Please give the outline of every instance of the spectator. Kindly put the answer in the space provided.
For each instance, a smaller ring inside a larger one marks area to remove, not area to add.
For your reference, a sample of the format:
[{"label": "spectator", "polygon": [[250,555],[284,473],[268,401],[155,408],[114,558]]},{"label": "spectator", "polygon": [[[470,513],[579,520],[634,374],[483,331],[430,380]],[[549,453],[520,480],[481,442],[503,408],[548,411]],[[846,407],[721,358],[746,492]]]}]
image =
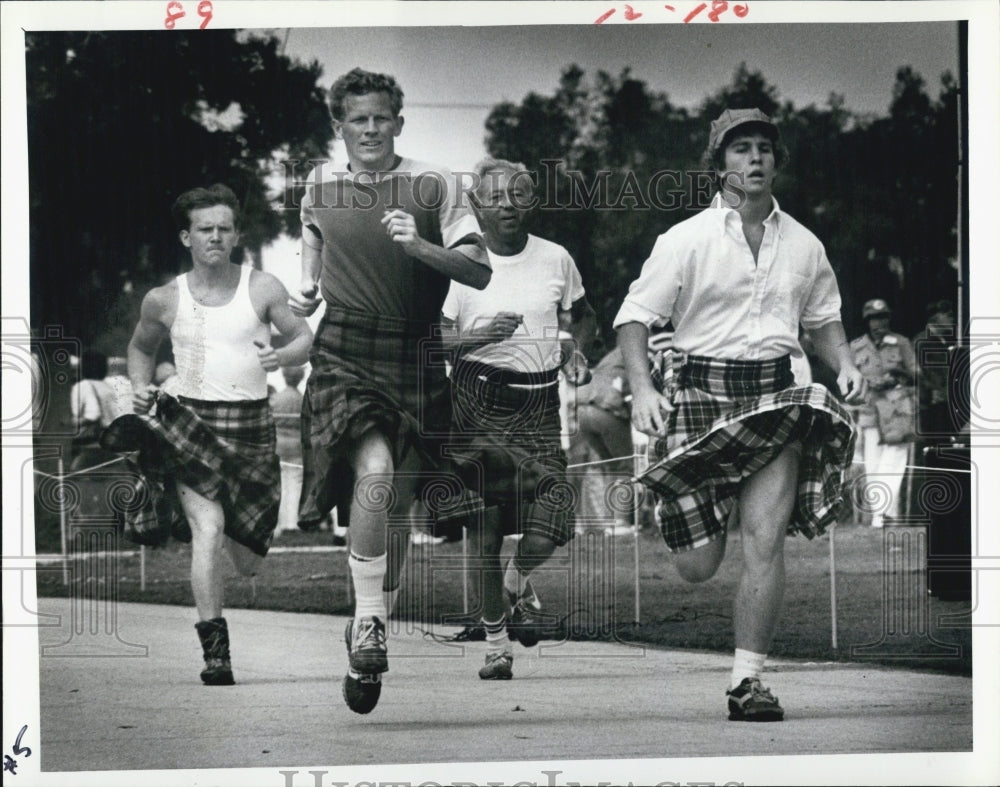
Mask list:
[{"label": "spectator", "polygon": [[874,480],[888,488],[889,506],[873,514],[872,527],[882,527],[887,519],[891,521],[899,517],[899,499],[908,456],[908,443],[914,439],[914,403],[915,355],[911,344],[904,336],[890,331],[891,310],[884,299],[873,299],[864,303],[862,316],[866,324],[866,333],[851,342],[855,363],[868,382],[869,392],[866,402],[860,409],[858,425],[862,432],[865,473],[871,484]]},{"label": "spectator", "polygon": [[76,432],[72,441],[70,470],[75,471],[89,465],[100,463],[104,457],[99,441],[101,433],[117,416],[115,392],[104,380],[108,372],[108,363],[105,354],[88,349],[82,353],[80,364],[81,380],[72,386],[70,393],[70,417]]},{"label": "spectator", "polygon": [[276,428],[276,449],[281,465],[281,503],[279,511],[278,530],[297,528],[297,511],[303,476],[303,460],[300,423],[303,396],[298,387],[304,377],[304,366],[285,366],[280,369],[286,386],[268,397]]}]

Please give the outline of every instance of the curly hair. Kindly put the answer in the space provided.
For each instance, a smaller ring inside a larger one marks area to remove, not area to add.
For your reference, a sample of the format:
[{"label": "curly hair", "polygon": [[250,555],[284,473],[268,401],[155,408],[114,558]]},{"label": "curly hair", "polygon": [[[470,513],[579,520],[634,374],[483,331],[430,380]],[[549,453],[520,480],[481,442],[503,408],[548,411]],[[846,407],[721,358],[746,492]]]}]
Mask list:
[{"label": "curly hair", "polygon": [[394,116],[398,116],[403,107],[403,92],[394,78],[390,75],[370,72],[356,67],[336,80],[330,88],[329,103],[332,117],[336,120],[344,120],[344,102],[348,94],[357,96],[373,93],[384,93],[389,96],[391,108]]},{"label": "curly hair", "polygon": [[218,183],[208,187],[197,187],[184,192],[176,200],[170,210],[178,230],[189,230],[191,223],[191,212],[195,210],[223,205],[232,209],[235,227],[240,228],[240,209],[239,202],[234,192],[226,185]]}]

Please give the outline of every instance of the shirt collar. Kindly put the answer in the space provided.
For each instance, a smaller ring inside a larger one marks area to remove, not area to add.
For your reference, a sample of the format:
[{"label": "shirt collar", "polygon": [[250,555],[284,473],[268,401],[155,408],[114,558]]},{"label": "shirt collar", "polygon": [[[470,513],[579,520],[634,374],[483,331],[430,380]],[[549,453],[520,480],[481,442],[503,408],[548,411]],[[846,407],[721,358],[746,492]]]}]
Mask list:
[{"label": "shirt collar", "polygon": [[[725,232],[728,222],[733,221],[739,223],[741,219],[738,211],[724,203],[721,192],[717,192],[713,198],[710,208],[715,209],[719,218],[720,226],[723,233]],[[772,210],[764,221],[764,225],[772,224],[780,235],[783,214],[776,199],[772,195]]]}]

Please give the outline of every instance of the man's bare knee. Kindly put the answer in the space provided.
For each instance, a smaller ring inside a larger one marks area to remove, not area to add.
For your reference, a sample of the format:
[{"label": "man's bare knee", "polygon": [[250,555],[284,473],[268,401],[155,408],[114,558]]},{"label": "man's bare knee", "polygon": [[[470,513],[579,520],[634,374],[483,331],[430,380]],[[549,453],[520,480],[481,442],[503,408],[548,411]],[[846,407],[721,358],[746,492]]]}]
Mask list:
[{"label": "man's bare knee", "polygon": [[699,583],[711,579],[717,571],[725,554],[725,538],[721,537],[703,546],[687,552],[679,553],[674,556],[674,562],[680,576],[686,581],[692,583]]}]

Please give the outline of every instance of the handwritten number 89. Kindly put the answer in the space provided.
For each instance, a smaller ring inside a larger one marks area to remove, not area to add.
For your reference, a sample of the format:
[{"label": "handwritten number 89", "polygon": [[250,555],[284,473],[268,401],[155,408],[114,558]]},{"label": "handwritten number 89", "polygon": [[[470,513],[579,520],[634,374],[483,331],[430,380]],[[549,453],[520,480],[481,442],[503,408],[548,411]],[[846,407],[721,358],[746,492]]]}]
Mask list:
[{"label": "handwritten number 89", "polygon": [[[166,10],[166,17],[164,21],[164,25],[166,29],[170,30],[174,29],[178,20],[186,16],[182,3],[177,0],[170,0],[167,5]],[[213,14],[213,8],[211,0],[201,0],[197,7],[197,13],[203,20],[199,26],[200,29],[205,29],[211,21]]]}]

